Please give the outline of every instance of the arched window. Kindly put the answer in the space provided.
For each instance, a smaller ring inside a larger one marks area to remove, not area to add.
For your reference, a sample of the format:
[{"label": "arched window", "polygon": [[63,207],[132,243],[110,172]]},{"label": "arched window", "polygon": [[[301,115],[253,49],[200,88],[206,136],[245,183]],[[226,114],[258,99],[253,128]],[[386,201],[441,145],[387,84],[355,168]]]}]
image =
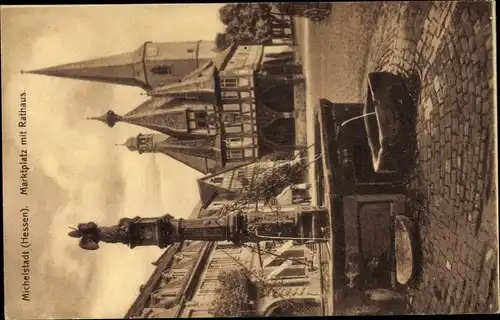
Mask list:
[{"label": "arched window", "polygon": [[168,75],[172,74],[172,70],[171,66],[163,65],[161,66],[156,66],[151,69],[151,72],[155,74]]}]

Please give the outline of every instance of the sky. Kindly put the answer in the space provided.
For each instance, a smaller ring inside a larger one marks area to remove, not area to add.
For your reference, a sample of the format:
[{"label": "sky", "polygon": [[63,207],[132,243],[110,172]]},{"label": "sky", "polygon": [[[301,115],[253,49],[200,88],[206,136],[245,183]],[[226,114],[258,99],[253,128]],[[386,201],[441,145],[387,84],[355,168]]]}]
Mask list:
[{"label": "sky", "polygon": [[[101,122],[88,120],[84,117],[100,115],[110,109],[119,114],[127,113],[146,99],[138,88],[28,74],[20,74],[19,70],[31,70],[135,50],[146,41],[212,40],[222,27],[217,14],[219,4],[204,5],[161,5],[33,7],[2,7],[1,16],[3,165],[4,193],[4,261],[6,304],[5,316],[9,319],[60,318],[96,318],[123,317],[139,293],[139,288],[155,270],[151,263],[163,252],[157,248],[137,248],[132,250],[123,245],[102,244],[98,251],[86,251],[78,248],[78,240],[67,236],[70,226],[90,221],[103,225],[115,224],[121,217],[148,216],[152,217],[170,213],[177,217],[187,217],[195,206],[198,198],[196,180],[201,174],[164,155],[139,154],[114,144],[123,142],[129,137],[148,130],[120,123],[111,129]],[[19,209],[29,206],[30,248],[30,301],[21,300],[22,230],[22,215]],[[24,90],[27,97],[27,146],[20,146],[18,122],[20,95]],[[26,148],[28,153],[28,196],[20,195],[20,148]]]}]

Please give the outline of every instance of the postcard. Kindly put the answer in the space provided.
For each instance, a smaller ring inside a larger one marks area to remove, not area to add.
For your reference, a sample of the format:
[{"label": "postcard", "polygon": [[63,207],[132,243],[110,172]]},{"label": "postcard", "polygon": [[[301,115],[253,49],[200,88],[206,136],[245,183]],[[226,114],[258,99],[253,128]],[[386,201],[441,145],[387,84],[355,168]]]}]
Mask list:
[{"label": "postcard", "polygon": [[470,314],[498,313],[498,263],[496,27],[495,2],[404,1],[396,2],[306,2],[134,5],[1,6],[1,37],[5,314],[8,319],[263,317],[351,315]]}]

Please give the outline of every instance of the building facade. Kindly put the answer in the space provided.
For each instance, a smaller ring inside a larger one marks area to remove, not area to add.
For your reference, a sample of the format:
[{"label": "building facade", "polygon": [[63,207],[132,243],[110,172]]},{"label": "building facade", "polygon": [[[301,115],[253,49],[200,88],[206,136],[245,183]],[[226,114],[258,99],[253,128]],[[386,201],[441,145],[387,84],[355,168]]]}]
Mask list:
[{"label": "building facade", "polygon": [[[217,297],[219,284],[219,275],[222,270],[235,270],[243,268],[250,270],[253,275],[251,281],[257,285],[264,285],[272,289],[265,292],[259,292],[256,298],[256,302],[250,310],[242,310],[241,315],[267,316],[322,315],[321,294],[321,282],[318,257],[318,253],[315,246],[295,243],[291,241],[259,243],[260,254],[256,244],[250,246],[238,247],[228,241],[211,243],[193,243],[186,247],[178,249],[177,255],[182,260],[176,260],[175,255],[171,255],[168,266],[160,271],[154,282],[148,283],[150,287],[148,291],[142,285],[140,295],[125,317],[130,318],[189,318],[214,317],[214,308],[213,301]],[[169,257],[164,255],[156,262],[160,267]]]},{"label": "building facade", "polygon": [[142,152],[162,152],[203,173],[215,172],[224,168],[238,166],[276,152],[292,152],[299,148],[295,143],[294,84],[303,81],[302,68],[294,62],[292,48],[286,45],[233,45],[220,52],[213,51],[211,42],[190,42],[157,44],[148,42],[134,52],[108,57],[32,71],[38,74],[142,87],[150,96],[144,103],[122,116],[110,110],[102,116],[92,118],[113,127],[118,123],[126,123],[143,127],[168,137],[158,142],[147,133],[127,142],[128,146],[137,145],[130,150]]}]

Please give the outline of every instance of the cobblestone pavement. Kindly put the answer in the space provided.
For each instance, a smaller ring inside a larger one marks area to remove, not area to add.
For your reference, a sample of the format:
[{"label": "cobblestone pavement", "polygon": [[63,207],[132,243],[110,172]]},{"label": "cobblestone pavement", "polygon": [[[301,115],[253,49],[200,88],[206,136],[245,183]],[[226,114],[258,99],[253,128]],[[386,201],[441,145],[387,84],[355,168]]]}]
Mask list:
[{"label": "cobblestone pavement", "polygon": [[417,313],[485,313],[498,311],[498,269],[496,198],[494,151],[495,141],[493,123],[495,116],[494,106],[493,51],[491,5],[485,2],[436,2],[384,3],[372,39],[365,73],[376,71],[389,71],[404,76],[417,105],[415,141],[416,158],[408,183],[409,205],[415,216],[421,241],[421,270],[418,279],[409,290],[411,311]]}]

